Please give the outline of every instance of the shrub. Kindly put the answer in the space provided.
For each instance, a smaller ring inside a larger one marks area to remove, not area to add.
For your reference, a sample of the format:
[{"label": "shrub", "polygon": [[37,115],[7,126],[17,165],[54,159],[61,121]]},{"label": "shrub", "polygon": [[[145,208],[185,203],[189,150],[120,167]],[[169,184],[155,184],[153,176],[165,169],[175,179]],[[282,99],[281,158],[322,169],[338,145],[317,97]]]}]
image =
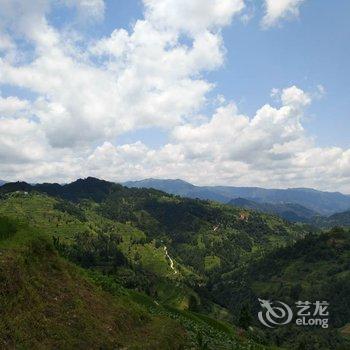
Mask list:
[{"label": "shrub", "polygon": [[16,233],[17,229],[17,227],[15,223],[10,219],[6,217],[0,217],[0,240],[7,239],[9,238]]}]

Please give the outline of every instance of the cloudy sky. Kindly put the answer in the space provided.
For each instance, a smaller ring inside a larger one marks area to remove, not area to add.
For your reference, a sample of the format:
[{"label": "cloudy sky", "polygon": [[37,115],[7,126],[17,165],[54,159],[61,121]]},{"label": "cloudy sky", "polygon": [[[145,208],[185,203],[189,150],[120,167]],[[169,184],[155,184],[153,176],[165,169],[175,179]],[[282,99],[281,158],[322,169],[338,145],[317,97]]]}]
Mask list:
[{"label": "cloudy sky", "polygon": [[269,187],[308,187],[350,193],[350,87],[350,2],[346,0],[324,1],[308,0],[33,0],[0,0],[0,179],[13,180],[66,182],[80,177],[93,176],[115,181],[121,181],[146,178],[181,178],[196,184],[251,185]]}]

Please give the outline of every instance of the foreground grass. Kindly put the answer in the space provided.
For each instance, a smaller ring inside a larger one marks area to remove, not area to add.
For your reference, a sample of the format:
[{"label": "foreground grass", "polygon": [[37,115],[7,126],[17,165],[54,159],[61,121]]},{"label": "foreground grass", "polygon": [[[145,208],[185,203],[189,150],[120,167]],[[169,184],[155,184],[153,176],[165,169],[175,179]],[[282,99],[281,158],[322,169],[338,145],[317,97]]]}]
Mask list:
[{"label": "foreground grass", "polygon": [[1,347],[7,348],[40,349],[107,349],[127,347],[129,349],[180,349],[186,344],[186,332],[179,324],[166,317],[150,315],[146,310],[131,300],[127,301],[123,298],[116,298],[98,288],[87,279],[83,277],[79,269],[59,257],[50,244],[39,238],[31,242],[27,248],[6,250],[2,249],[0,261],[0,298],[1,308],[0,335]]}]

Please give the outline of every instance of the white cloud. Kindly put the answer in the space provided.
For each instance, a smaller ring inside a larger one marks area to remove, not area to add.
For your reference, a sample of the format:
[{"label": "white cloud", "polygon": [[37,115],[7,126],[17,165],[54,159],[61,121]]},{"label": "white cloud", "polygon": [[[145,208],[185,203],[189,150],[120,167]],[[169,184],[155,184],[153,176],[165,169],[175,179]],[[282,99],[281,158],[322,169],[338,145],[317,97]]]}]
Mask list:
[{"label": "white cloud", "polygon": [[307,186],[325,189],[338,189],[349,192],[350,164],[350,151],[335,147],[321,148],[316,146],[313,139],[307,136],[302,125],[304,109],[311,102],[311,98],[299,88],[293,86],[282,90],[279,109],[267,104],[260,108],[252,118],[239,114],[237,107],[232,103],[218,108],[212,118],[208,121],[196,126],[190,123],[174,128],[171,142],[158,150],[152,150],[140,142],[128,145],[116,146],[109,143],[97,148],[89,158],[88,165],[89,172],[97,176],[103,176],[115,180],[114,169],[118,169],[118,180],[149,177],[170,178],[179,177],[201,184],[225,184],[286,187],[295,186]]},{"label": "white cloud", "polygon": [[[239,0],[203,0],[199,1],[167,0],[145,0],[145,17],[135,22],[130,30],[116,29],[108,36],[92,42],[81,37],[70,37],[50,24],[46,14],[54,10],[48,1],[38,0],[29,2],[22,0],[8,1],[0,0],[2,25],[0,29],[0,84],[8,84],[31,92],[32,99],[24,100],[14,96],[0,98],[0,178],[33,181],[69,181],[79,177],[91,175],[116,181],[148,177],[179,177],[196,183],[274,186],[305,186],[350,191],[350,150],[334,147],[320,148],[303,128],[304,113],[313,100],[325,92],[323,88],[318,88],[317,94],[306,92],[295,86],[280,90],[273,89],[272,94],[278,107],[266,103],[251,117],[241,114],[236,105],[219,95],[213,102],[218,106],[213,115],[202,115],[214,84],[205,78],[205,72],[220,68],[225,60],[225,49],[220,30],[242,11],[244,4]],[[167,144],[154,150],[140,141],[116,146],[116,139],[124,133],[147,127],[157,127],[166,130],[170,135]],[[89,17],[100,19],[104,10],[103,1],[86,1],[72,2],[65,0],[66,5],[78,6],[81,12],[85,6],[91,6]],[[289,1],[284,10],[270,7],[270,25],[275,24],[287,14],[297,13]],[[29,50],[23,51],[23,40]]]},{"label": "white cloud", "polygon": [[162,29],[167,29],[174,30],[178,32],[185,32],[194,36],[206,30],[218,29],[231,23],[232,17],[240,12],[244,7],[244,0],[194,0],[190,1],[186,0],[143,0],[146,8],[145,16],[146,20],[153,23],[158,27]]},{"label": "white cloud", "polygon": [[208,122],[199,126],[186,125],[175,128],[173,135],[175,140],[184,147],[189,157],[208,159],[213,160],[218,164],[222,161],[238,161],[248,164],[259,165],[265,162],[270,164],[274,159],[283,160],[291,157],[292,153],[288,151],[289,145],[293,145],[292,151],[297,151],[298,144],[305,145],[306,141],[303,128],[300,122],[302,115],[300,104],[296,104],[295,98],[285,99],[285,96],[296,88],[300,97],[303,92],[297,88],[293,87],[283,90],[282,97],[282,106],[278,109],[267,104],[258,110],[252,119],[238,113],[237,107],[231,104],[218,108],[212,119]]},{"label": "white cloud", "polygon": [[294,18],[299,16],[299,8],[304,1],[305,0],[265,0],[265,14],[262,20],[262,25],[266,28],[271,27],[277,25],[281,21],[285,19]]},{"label": "white cloud", "polygon": [[28,38],[35,38],[46,33],[49,29],[47,25],[45,15],[49,8],[49,2],[46,0],[34,0],[32,1],[16,0],[11,1],[7,0],[0,0],[0,19],[2,25],[0,29],[6,29],[13,32],[17,35],[23,35]]},{"label": "white cloud", "polygon": [[22,118],[16,119],[8,119],[0,118],[0,162],[2,170],[9,164],[15,163],[34,163],[45,156],[46,150],[43,144],[41,143],[43,136],[34,123]]},{"label": "white cloud", "polygon": [[76,7],[81,18],[85,19],[87,18],[91,18],[96,20],[100,20],[103,19],[105,10],[105,5],[104,0],[61,0],[62,2],[68,6],[72,7]]},{"label": "white cloud", "polygon": [[26,111],[29,107],[29,102],[26,100],[22,100],[18,98],[15,96],[10,96],[5,98],[0,95],[0,117],[9,117],[18,115],[18,113],[22,113]]},{"label": "white cloud", "polygon": [[13,42],[9,36],[3,33],[0,33],[0,52],[9,50],[14,49],[15,46]]},{"label": "white cloud", "polygon": [[297,86],[293,86],[283,90],[281,96],[281,100],[284,105],[288,105],[298,109],[306,106],[310,104],[311,103],[311,99],[309,95],[302,90],[296,87]]},{"label": "white cloud", "polygon": [[[43,1],[34,2],[33,7],[28,7],[26,2],[17,0],[20,13],[17,19],[21,33],[26,36],[35,49],[35,57],[29,62],[21,65],[15,64],[5,58],[0,63],[0,82],[19,86],[30,90],[40,96],[33,111],[40,120],[40,125],[43,129],[51,145],[55,147],[74,147],[113,138],[127,131],[142,127],[155,126],[170,128],[189,118],[206,103],[206,95],[213,88],[212,84],[202,78],[201,73],[219,67],[224,61],[224,49],[220,33],[211,31],[229,23],[233,15],[242,8],[242,1],[209,1],[203,5],[212,12],[200,11],[191,22],[197,28],[188,45],[180,43],[180,32],[185,29],[182,25],[171,25],[164,29],[167,14],[162,12],[163,2],[156,1],[146,2],[146,19],[137,21],[130,33],[122,29],[115,30],[110,37],[100,39],[83,52],[79,45],[67,41],[65,37],[47,22],[45,15],[49,6]],[[194,10],[194,2],[170,2],[169,5],[184,14]],[[9,6],[7,13],[13,15],[16,10],[16,6]],[[86,2],[80,1],[77,5],[84,7]],[[173,11],[168,11],[170,24]],[[160,25],[159,12],[164,23]],[[102,64],[94,64],[97,58]],[[101,2],[93,2],[94,6]]]}]

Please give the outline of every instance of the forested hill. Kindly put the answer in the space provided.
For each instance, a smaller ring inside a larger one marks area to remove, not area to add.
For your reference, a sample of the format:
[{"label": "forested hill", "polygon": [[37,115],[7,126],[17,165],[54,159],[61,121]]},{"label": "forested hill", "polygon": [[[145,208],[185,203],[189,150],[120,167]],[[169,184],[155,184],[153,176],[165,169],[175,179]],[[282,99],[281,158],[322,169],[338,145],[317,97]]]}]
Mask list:
[{"label": "forested hill", "polygon": [[[10,247],[12,243],[24,247],[30,245],[33,238],[43,238],[50,242],[61,257],[79,266],[88,272],[94,283],[107,292],[117,296],[124,295],[127,302],[136,302],[147,313],[137,322],[143,326],[143,317],[154,322],[150,314],[178,320],[178,335],[183,331],[188,335],[184,338],[195,349],[263,349],[259,344],[272,345],[268,334],[255,322],[245,322],[247,312],[244,308],[245,302],[250,302],[251,291],[243,279],[243,292],[235,289],[235,272],[275,252],[288,250],[301,240],[315,233],[307,226],[300,224],[291,224],[277,217],[214,202],[171,195],[158,190],[131,188],[93,178],[86,178],[65,185],[47,184],[7,183],[0,188],[0,214],[5,228],[1,236],[0,243],[3,248]],[[28,266],[26,271],[33,273],[34,266]],[[150,332],[155,335],[158,329],[156,325]],[[167,341],[167,334],[163,334],[162,343]],[[20,229],[10,234],[12,226]],[[40,273],[35,279],[47,278]],[[256,313],[250,313],[250,319],[256,318]],[[75,297],[70,295],[70,304]],[[234,300],[242,301],[238,306]],[[79,305],[85,305],[84,299]],[[83,326],[78,323],[76,329]]]},{"label": "forested hill", "polygon": [[25,182],[17,182],[7,183],[2,186],[0,190],[0,193],[8,193],[18,191],[30,192],[35,191],[45,193],[49,195],[72,201],[77,201],[85,199],[89,199],[98,202],[102,202],[113,189],[120,188],[123,186],[109,182],[90,177],[84,179],[79,179],[69,184],[62,185],[55,183],[47,183],[31,185]]},{"label": "forested hill", "polygon": [[[287,224],[283,220],[260,213],[252,212],[212,202],[178,197],[153,189],[145,189],[129,188],[113,183],[93,178],[78,180],[67,185],[51,184],[43,184],[31,185],[24,182],[8,183],[0,187],[0,194],[12,193],[18,191],[30,193],[37,192],[78,203],[84,200],[89,200],[99,204],[99,212],[110,219],[121,222],[129,222],[143,230],[152,238],[163,238],[171,241],[175,244],[191,244],[196,243],[200,236],[216,237],[215,241],[224,240],[223,245],[228,244],[235,252],[239,248],[243,253],[259,247],[290,243],[308,233],[304,226]],[[222,260],[227,262],[231,260],[227,257]],[[181,247],[181,255],[186,247]]]},{"label": "forested hill", "polygon": [[[269,348],[268,342],[257,339],[254,331],[242,331],[235,324],[234,318],[228,310],[209,299],[201,292],[212,273],[230,269],[254,249],[292,242],[306,232],[289,227],[282,231],[283,222],[259,222],[265,228],[260,235],[255,232],[255,226],[245,223],[239,229],[229,228],[229,222],[240,225],[239,212],[228,207],[228,212],[208,202],[180,199],[155,190],[131,190],[115,184],[90,178],[67,185],[29,185],[25,183],[7,184],[0,192],[0,276],[1,280],[0,293],[2,320],[0,324],[0,341],[9,348],[81,348],[176,349],[248,349],[261,350]],[[236,240],[228,247],[228,234]]]}]

